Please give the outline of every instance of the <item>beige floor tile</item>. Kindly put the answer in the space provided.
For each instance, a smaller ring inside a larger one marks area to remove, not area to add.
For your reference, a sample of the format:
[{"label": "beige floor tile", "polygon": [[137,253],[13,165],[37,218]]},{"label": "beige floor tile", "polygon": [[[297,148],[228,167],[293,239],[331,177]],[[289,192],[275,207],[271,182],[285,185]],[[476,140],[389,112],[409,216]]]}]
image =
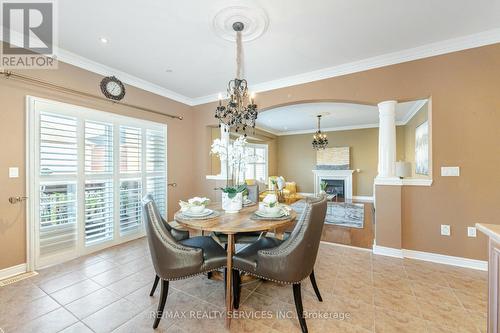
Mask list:
[{"label": "beige floor tile", "polygon": [[373,290],[373,286],[365,284],[364,282],[353,280],[336,280],[334,287],[333,294],[336,298],[337,296],[350,298],[363,301],[367,303],[373,303],[373,296],[374,292]]},{"label": "beige floor tile", "polygon": [[101,288],[101,286],[91,280],[87,279],[60,290],[49,295],[53,298],[59,303],[63,305],[70,303],[91,293]]},{"label": "beige floor tile", "polygon": [[419,307],[424,319],[435,323],[439,323],[444,326],[465,328],[475,330],[475,326],[465,309],[462,307],[443,302],[436,303],[432,301],[418,298]]},{"label": "beige floor tile", "polygon": [[91,264],[93,265],[87,265],[81,269],[79,271],[87,277],[92,277],[102,273],[116,267],[116,264],[108,260],[101,260],[101,261]]},{"label": "beige floor tile", "polygon": [[155,310],[156,312],[156,307],[149,307],[114,330],[113,329],[113,333],[128,333],[135,332],[133,333],[152,332],[167,332],[169,327],[173,325],[172,321],[167,318],[162,318],[158,327],[155,331],[152,327],[155,319],[154,316]]},{"label": "beige floor tile", "polygon": [[[483,272],[414,260],[390,258],[348,248],[321,244],[315,267],[315,274],[324,302],[319,302],[308,278],[301,284],[305,314],[329,313],[338,316],[349,314],[347,319],[307,319],[309,332],[432,332],[480,332],[486,330],[487,274]],[[67,332],[90,332],[92,327],[99,332],[115,330],[119,332],[153,332],[152,325],[160,291],[159,286],[153,298],[149,296],[154,276],[146,239],[144,238],[42,270],[33,278],[0,288],[0,326],[7,332],[18,332],[22,323],[25,331],[40,326],[40,330],[63,330]],[[225,305],[223,281],[208,280],[205,275],[171,282],[165,310],[169,315],[162,319],[158,332],[255,332],[284,333],[301,332],[293,301],[292,287],[257,280],[243,286],[239,313],[246,316],[233,319],[231,329],[225,329],[223,316]],[[270,318],[255,318],[257,311],[270,312]],[[218,313],[217,318],[197,318],[212,311]],[[51,320],[57,315],[62,319],[55,323]],[[277,315],[289,315],[284,318]],[[191,311],[198,315],[193,317]]]},{"label": "beige floor tile", "polygon": [[388,310],[390,309],[376,307],[375,314],[375,332],[384,332],[405,333],[426,332],[426,327],[425,322],[421,318],[410,313],[404,313]]},{"label": "beige floor tile", "polygon": [[26,279],[13,284],[2,287],[0,287],[0,307],[6,306],[8,304],[14,302],[28,302],[47,295],[46,293],[37,286],[31,283],[31,279]]},{"label": "beige floor tile", "polygon": [[39,286],[43,291],[50,294],[57,291],[82,281],[86,279],[84,275],[78,272],[73,272],[66,274],[44,282],[40,283]]},{"label": "beige floor tile", "polygon": [[93,331],[80,321],[68,327],[59,333],[93,333]]},{"label": "beige floor tile", "polygon": [[409,313],[417,317],[420,317],[420,313],[417,302],[415,296],[399,292],[394,290],[388,289],[374,288],[374,304],[376,307],[383,308],[398,312]]},{"label": "beige floor tile", "polygon": [[118,300],[119,296],[108,290],[104,288],[96,291],[64,306],[77,317],[81,320],[82,319],[94,313],[108,305]]},{"label": "beige floor tile", "polygon": [[16,333],[22,333],[26,332],[35,333],[49,333],[58,332],[70,326],[79,320],[70,313],[70,312],[63,308],[59,308],[40,317],[16,329]]},{"label": "beige floor tile", "polygon": [[32,320],[59,308],[61,306],[49,296],[44,296],[28,302],[12,302],[0,307],[0,327],[4,329],[7,332],[11,332],[15,330],[15,328]]},{"label": "beige floor tile", "polygon": [[409,280],[405,278],[400,278],[400,277],[383,274],[373,273],[373,283],[374,287],[378,288],[395,290],[399,292],[411,295],[412,293],[411,285]]},{"label": "beige floor tile", "polygon": [[460,306],[460,304],[454,292],[450,287],[446,287],[439,285],[433,284],[429,284],[422,282],[412,281],[411,286],[414,293],[417,297],[430,301],[439,302],[444,302],[449,303],[453,305]]},{"label": "beige floor tile", "polygon": [[[153,296],[149,296],[152,286],[152,282],[146,285],[139,289],[125,296],[125,299],[133,303],[137,306],[142,310],[158,304],[159,300],[160,292],[160,285],[159,283]],[[169,293],[167,299],[177,292],[177,290],[173,288],[169,288]]]},{"label": "beige floor tile", "polygon": [[127,277],[109,285],[106,288],[119,295],[123,297],[145,286],[152,286],[154,279],[155,275],[152,270],[147,270],[145,274],[142,272],[135,273]]},{"label": "beige floor tile", "polygon": [[132,303],[124,299],[121,299],[101,309],[82,320],[87,326],[91,328],[94,332],[99,333],[109,332],[122,325],[140,312],[139,308]]},{"label": "beige floor tile", "polygon": [[356,326],[360,326],[368,330],[372,330],[374,323],[374,307],[372,303],[367,303],[361,300],[357,300],[347,296],[348,297],[335,297],[330,303],[330,311],[338,314],[339,315],[344,314],[346,317],[345,322]]}]

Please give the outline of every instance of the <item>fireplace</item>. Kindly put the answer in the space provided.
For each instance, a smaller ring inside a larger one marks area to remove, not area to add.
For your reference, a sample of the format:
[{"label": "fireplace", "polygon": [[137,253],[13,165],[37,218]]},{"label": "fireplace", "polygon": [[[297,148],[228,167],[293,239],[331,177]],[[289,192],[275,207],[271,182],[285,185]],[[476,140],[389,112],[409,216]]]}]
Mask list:
[{"label": "fireplace", "polygon": [[345,184],[344,180],[338,179],[321,179],[320,183],[325,182],[327,185],[325,191],[326,193],[330,195],[334,195],[335,194],[337,198],[341,198],[344,199],[345,197]]},{"label": "fireplace", "polygon": [[343,170],[321,169],[313,169],[314,179],[314,191],[317,195],[321,190],[320,185],[322,181],[328,182],[327,193],[331,190],[331,194],[337,193],[338,197],[346,199],[352,199],[352,182],[353,174],[354,170]]}]

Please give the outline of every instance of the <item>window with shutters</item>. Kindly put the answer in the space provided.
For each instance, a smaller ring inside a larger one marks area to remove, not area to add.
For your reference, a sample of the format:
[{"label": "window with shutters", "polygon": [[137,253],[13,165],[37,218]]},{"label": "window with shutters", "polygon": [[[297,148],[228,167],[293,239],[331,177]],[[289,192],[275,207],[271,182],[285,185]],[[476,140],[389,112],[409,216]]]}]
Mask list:
[{"label": "window with shutters", "polygon": [[264,144],[256,144],[248,143],[245,150],[246,154],[250,156],[250,162],[246,166],[245,175],[245,179],[254,179],[260,182],[266,182],[268,177],[268,146]]},{"label": "window with shutters", "polygon": [[89,253],[107,246],[112,246],[144,235],[144,227],[142,219],[142,197],[149,193],[154,197],[162,214],[167,215],[166,125],[117,115],[52,101],[29,97],[29,125],[34,134],[29,136],[30,151],[29,159],[33,169],[30,173],[29,193],[37,203],[33,209],[36,254],[35,264],[38,268]]}]

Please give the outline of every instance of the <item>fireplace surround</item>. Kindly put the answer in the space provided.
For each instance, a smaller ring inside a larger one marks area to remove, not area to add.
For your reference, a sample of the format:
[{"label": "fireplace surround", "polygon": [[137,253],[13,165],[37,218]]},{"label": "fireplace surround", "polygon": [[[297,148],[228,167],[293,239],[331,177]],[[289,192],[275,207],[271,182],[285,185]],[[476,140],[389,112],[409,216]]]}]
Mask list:
[{"label": "fireplace surround", "polygon": [[312,171],[314,175],[314,191],[316,195],[321,191],[320,185],[321,181],[326,180],[324,181],[333,180],[340,180],[344,182],[343,186],[344,190],[344,199],[352,199],[352,177],[354,170],[322,170],[314,169]]}]

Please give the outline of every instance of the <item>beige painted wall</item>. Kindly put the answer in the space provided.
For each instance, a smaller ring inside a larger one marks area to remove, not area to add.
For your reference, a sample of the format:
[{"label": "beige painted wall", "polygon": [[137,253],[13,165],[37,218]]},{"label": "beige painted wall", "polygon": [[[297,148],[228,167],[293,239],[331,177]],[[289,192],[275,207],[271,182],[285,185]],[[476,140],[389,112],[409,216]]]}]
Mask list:
[{"label": "beige painted wall", "polygon": [[[24,263],[26,256],[26,227],[25,204],[19,204],[13,205],[8,202],[8,196],[25,196],[26,180],[24,176],[26,171],[25,158],[26,114],[25,99],[26,95],[31,95],[125,115],[155,121],[167,123],[168,129],[168,174],[169,182],[176,182],[178,187],[169,189],[169,212],[171,216],[179,199],[189,197],[192,193],[193,180],[189,172],[193,162],[192,143],[190,135],[192,131],[192,110],[186,105],[128,86],[125,101],[153,109],[162,112],[180,115],[186,118],[181,121],[112,104],[50,91],[0,77],[0,140],[2,147],[0,158],[0,269]],[[96,94],[100,94],[98,84],[103,77],[60,62],[58,70],[38,70],[24,71],[26,75],[33,76],[68,87],[85,91]],[[8,177],[8,168],[18,166],[21,177],[12,179]]]},{"label": "beige painted wall", "polygon": [[[378,154],[378,128],[370,128],[368,129],[362,129],[343,131],[326,132],[329,142],[329,147],[350,147],[350,168],[353,170],[360,169],[359,173],[355,172],[353,175],[353,196],[373,196],[373,181],[377,174]],[[314,192],[314,182],[312,170],[316,167],[316,151],[311,148],[312,133],[296,135],[278,136],[278,174],[284,176],[287,181],[296,181],[298,186],[298,191],[303,192]],[[404,135],[403,128],[398,126],[397,129],[397,154],[400,155],[404,154]]]},{"label": "beige painted wall", "polygon": [[402,248],[402,211],[401,204],[394,204],[397,203],[401,203],[402,197],[402,186],[384,186],[376,185],[376,202],[375,217],[376,221],[375,228],[375,238],[377,246],[381,246],[399,249]]},{"label": "beige painted wall", "polygon": [[[498,125],[500,121],[500,44],[488,46],[366,71],[261,93],[257,95],[256,102],[262,110],[278,106],[302,102],[321,101],[345,101],[372,104],[387,100],[407,101],[432,97],[433,170],[437,170],[442,166],[461,166],[461,177],[441,177],[436,173],[431,187],[408,186],[403,188],[403,199],[402,244],[403,248],[485,260],[487,256],[485,237],[467,238],[467,228],[476,222],[499,223],[500,209],[498,202],[500,195],[500,176],[497,171],[500,161]],[[202,193],[211,187],[203,178],[210,169],[210,161],[203,144],[205,139],[196,133],[205,126],[213,123],[213,114],[216,103],[195,106],[194,128],[195,140],[200,144],[195,147],[195,168],[194,172],[196,191]],[[439,236],[439,225],[445,222],[452,226],[452,237]]]}]

